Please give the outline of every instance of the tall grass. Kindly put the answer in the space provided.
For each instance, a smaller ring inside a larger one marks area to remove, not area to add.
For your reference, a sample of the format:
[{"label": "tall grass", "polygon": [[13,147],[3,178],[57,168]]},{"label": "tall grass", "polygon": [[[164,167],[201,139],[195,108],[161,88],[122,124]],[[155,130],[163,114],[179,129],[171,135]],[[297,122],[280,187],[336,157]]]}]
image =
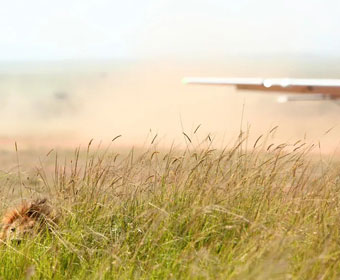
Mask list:
[{"label": "tall grass", "polygon": [[9,244],[0,248],[0,278],[5,279],[225,279],[338,279],[340,275],[340,192],[339,169],[337,165],[312,159],[308,154],[310,148],[300,142],[272,146],[263,136],[251,144],[247,144],[247,136],[241,134],[235,144],[223,150],[215,150],[207,137],[207,143],[194,148],[187,134],[188,147],[184,150],[159,151],[156,144],[143,151],[130,150],[128,154],[120,155],[113,149],[92,149],[91,145],[84,151],[77,149],[71,159],[65,160],[53,152],[49,153],[48,158],[54,157],[53,167],[42,164],[33,175],[12,173],[1,176],[3,197],[10,197],[12,192],[35,197],[47,196],[55,207],[59,209],[61,220],[57,230],[28,239],[19,245]]}]

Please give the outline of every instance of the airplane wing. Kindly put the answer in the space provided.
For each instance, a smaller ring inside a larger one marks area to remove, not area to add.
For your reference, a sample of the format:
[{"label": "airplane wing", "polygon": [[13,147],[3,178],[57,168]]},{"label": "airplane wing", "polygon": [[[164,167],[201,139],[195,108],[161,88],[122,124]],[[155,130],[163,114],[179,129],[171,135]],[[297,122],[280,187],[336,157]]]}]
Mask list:
[{"label": "airplane wing", "polygon": [[[182,83],[189,84],[212,85],[225,85],[236,86],[237,89],[246,90],[254,90],[270,92],[277,92],[291,94],[299,94],[308,95],[308,101],[311,97],[313,100],[328,99],[340,99],[340,79],[302,79],[280,78],[267,79],[259,78],[197,78],[194,77],[190,78],[184,78]],[[307,95],[303,98],[307,99]]]}]

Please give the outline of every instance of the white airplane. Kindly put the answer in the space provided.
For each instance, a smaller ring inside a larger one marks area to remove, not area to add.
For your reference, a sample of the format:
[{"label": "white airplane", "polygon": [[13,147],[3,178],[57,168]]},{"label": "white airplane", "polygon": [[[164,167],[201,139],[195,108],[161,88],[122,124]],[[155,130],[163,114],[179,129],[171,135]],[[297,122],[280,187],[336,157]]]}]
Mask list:
[{"label": "white airplane", "polygon": [[278,102],[298,101],[323,100],[340,101],[340,79],[307,79],[275,78],[271,79],[255,78],[211,78],[189,77],[182,80],[184,84],[214,85],[223,86],[234,86],[238,89],[243,90],[250,90],[281,93],[285,93],[285,95],[279,97]]}]

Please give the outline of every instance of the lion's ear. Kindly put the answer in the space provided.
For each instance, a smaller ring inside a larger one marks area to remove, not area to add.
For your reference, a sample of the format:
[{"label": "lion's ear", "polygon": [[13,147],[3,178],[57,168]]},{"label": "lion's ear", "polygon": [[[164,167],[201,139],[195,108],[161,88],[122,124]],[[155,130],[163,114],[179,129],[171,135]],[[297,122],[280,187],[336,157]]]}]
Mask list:
[{"label": "lion's ear", "polygon": [[36,210],[39,210],[35,207],[31,207],[33,206],[29,207],[29,208],[25,214],[29,217],[32,217],[38,215],[38,211]]},{"label": "lion's ear", "polygon": [[45,204],[47,200],[48,199],[37,199],[29,204],[27,209],[26,214],[28,217],[39,216],[40,213],[42,208]]},{"label": "lion's ear", "polygon": [[47,199],[45,198],[41,199],[38,199],[32,202],[31,203],[28,208],[26,213],[28,217],[38,217],[42,215],[46,215],[48,211]]}]

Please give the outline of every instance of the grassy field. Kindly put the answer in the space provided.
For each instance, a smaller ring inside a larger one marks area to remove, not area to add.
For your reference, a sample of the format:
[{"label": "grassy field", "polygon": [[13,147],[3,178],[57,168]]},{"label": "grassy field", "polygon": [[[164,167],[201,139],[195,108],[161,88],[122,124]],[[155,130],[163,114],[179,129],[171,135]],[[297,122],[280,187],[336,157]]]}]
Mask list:
[{"label": "grassy field", "polygon": [[335,160],[325,160],[308,154],[311,148],[301,142],[278,145],[270,144],[265,136],[250,144],[246,135],[240,135],[236,143],[223,150],[214,149],[209,137],[198,145],[193,145],[189,136],[185,136],[188,146],[183,150],[172,149],[160,151],[155,143],[145,150],[131,150],[122,154],[118,150],[111,148],[104,149],[89,147],[70,153],[57,154],[54,150],[39,158],[32,152],[2,153],[2,161],[17,167],[1,170],[1,210],[20,202],[21,197],[29,198],[48,197],[52,205],[58,209],[61,219],[56,231],[29,238],[19,245],[11,244],[0,247],[0,279],[340,279],[340,194],[339,167]]}]

